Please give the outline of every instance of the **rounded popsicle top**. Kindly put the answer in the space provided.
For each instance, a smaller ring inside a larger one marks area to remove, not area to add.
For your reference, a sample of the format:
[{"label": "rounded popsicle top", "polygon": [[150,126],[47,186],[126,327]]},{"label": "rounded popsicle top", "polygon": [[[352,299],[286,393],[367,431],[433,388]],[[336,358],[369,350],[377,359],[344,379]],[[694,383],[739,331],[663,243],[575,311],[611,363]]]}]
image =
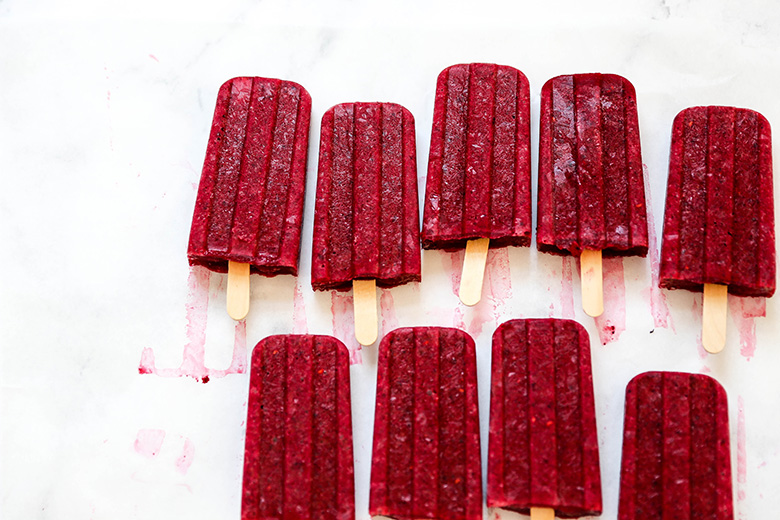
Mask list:
[{"label": "rounded popsicle top", "polygon": [[494,339],[503,335],[509,329],[515,329],[519,327],[553,326],[561,328],[565,327],[575,329],[579,335],[584,335],[585,340],[589,341],[589,337],[587,331],[582,324],[572,319],[556,318],[523,318],[517,319],[509,320],[500,324],[494,332],[493,337]]},{"label": "rounded popsicle top", "polygon": [[238,76],[227,80],[220,86],[219,95],[227,94],[235,87],[239,90],[249,94],[253,85],[261,84],[278,88],[282,87],[294,90],[299,93],[302,103],[311,105],[311,96],[303,86],[296,82],[282,79],[261,77],[249,76]]},{"label": "rounded popsicle top", "polygon": [[494,73],[500,71],[511,72],[517,75],[517,81],[522,87],[529,88],[529,81],[522,71],[516,68],[511,66],[492,63],[480,62],[475,62],[471,63],[455,64],[447,67],[440,72],[437,78],[437,84],[441,85],[446,83],[449,75],[453,73],[465,73],[467,74],[476,72],[478,69],[489,70]]},{"label": "rounded popsicle top", "polygon": [[414,116],[408,109],[398,103],[388,102],[347,102],[343,103],[339,103],[328,108],[323,115],[323,121],[327,118],[333,117],[334,112],[338,110],[344,111],[369,110],[398,110],[402,113],[404,118],[410,120],[414,124]]},{"label": "rounded popsicle top", "polygon": [[699,106],[694,106],[683,109],[676,115],[673,121],[673,127],[681,125],[694,114],[701,114],[728,113],[748,115],[756,118],[761,128],[765,128],[771,132],[771,125],[764,115],[755,110],[747,108],[724,105],[703,105]]},{"label": "rounded popsicle top", "polygon": [[677,383],[684,382],[690,385],[707,385],[717,394],[717,398],[725,400],[727,397],[726,391],[718,381],[712,377],[704,374],[680,372],[668,371],[648,371],[634,376],[629,382],[627,386],[627,392],[636,392],[637,387],[650,384],[658,383],[660,380],[673,381]]},{"label": "rounded popsicle top", "polygon": [[636,91],[634,85],[626,78],[620,75],[611,73],[594,73],[581,73],[561,75],[551,78],[545,82],[542,88],[542,93],[551,91],[554,83],[570,79],[582,82],[597,82],[611,81],[620,83],[626,95],[636,99]]}]

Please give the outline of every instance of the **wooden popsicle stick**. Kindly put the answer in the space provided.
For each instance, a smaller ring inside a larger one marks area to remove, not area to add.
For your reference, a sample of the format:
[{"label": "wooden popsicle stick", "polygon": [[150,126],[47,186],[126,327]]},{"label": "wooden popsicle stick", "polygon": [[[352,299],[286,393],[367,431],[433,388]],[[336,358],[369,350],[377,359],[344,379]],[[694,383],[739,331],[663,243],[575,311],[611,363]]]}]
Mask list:
[{"label": "wooden popsicle stick", "polygon": [[710,284],[704,283],[702,331],[702,343],[706,351],[713,354],[721,352],[725,346],[728,310],[728,286],[719,284]]},{"label": "wooden popsicle stick", "polygon": [[230,317],[237,321],[244,319],[248,313],[250,300],[250,264],[228,261],[228,277],[226,299],[227,297],[227,310]]},{"label": "wooden popsicle stick", "polygon": [[358,342],[364,346],[370,346],[376,342],[378,335],[378,319],[376,295],[376,281],[372,279],[370,280],[353,280],[353,302],[355,329],[355,336]]},{"label": "wooden popsicle stick", "polygon": [[471,307],[480,301],[481,297],[486,261],[489,245],[489,238],[479,238],[467,241],[462,271],[459,293],[459,297],[463,304]]},{"label": "wooden popsicle stick", "polygon": [[583,250],[580,257],[581,279],[582,303],[584,311],[591,317],[599,317],[604,311],[603,298],[602,252],[599,250]]},{"label": "wooden popsicle stick", "polygon": [[554,509],[550,508],[542,507],[530,507],[530,516],[531,520],[554,520],[555,516]]}]

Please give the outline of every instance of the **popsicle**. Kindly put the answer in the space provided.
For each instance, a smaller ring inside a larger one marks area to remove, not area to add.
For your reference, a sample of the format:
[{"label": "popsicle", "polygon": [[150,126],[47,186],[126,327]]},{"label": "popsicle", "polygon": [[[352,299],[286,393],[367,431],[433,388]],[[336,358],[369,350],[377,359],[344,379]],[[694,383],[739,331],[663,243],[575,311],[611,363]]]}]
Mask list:
[{"label": "popsicle", "polygon": [[482,520],[481,470],[475,348],[474,341],[466,332],[452,328],[418,327],[397,329],[385,336],[380,343],[370,491],[369,513],[404,520],[423,519]]},{"label": "popsicle", "polygon": [[592,73],[559,76],[551,79],[542,87],[541,102],[537,242],[539,251],[580,256],[583,306],[587,314],[598,317],[603,311],[601,256],[630,255],[646,256],[648,249],[647,220],[635,89],[629,81],[617,75]]},{"label": "popsicle", "polygon": [[732,520],[733,514],[727,400],[725,391],[713,378],[704,375],[670,372],[648,372],[636,376],[629,384],[626,391],[625,416],[618,520],[658,518],[673,518],[681,520]]},{"label": "popsicle", "polygon": [[600,472],[589,341],[587,331],[574,320],[551,319],[518,319],[503,323],[493,334],[487,489],[487,505],[531,515],[532,519],[560,517],[571,518],[601,514],[602,508]]},{"label": "popsicle", "polygon": [[270,276],[281,274],[297,274],[302,219],[311,99],[305,88],[293,82],[259,77],[238,77],[224,82],[219,91],[192,221],[188,252],[189,265],[200,265],[217,272],[228,273],[228,311],[235,320],[244,319],[249,309],[249,272]]},{"label": "popsicle", "polygon": [[245,520],[293,518],[301,520],[354,520],[354,476],[348,351],[341,342],[329,336],[301,335],[275,335],[260,341],[253,351],[251,365],[244,462],[241,519]]},{"label": "popsicle", "polygon": [[357,340],[364,345],[372,345],[377,338],[376,286],[392,287],[421,279],[421,269],[414,120],[412,114],[400,105],[391,103],[346,103],[331,107],[322,118],[319,164],[313,238],[312,287],[316,290],[353,290]]},{"label": "popsicle", "polygon": [[771,136],[770,124],[762,115],[752,110],[720,106],[701,106],[685,109],[676,116],[673,125],[659,281],[661,288],[704,291],[703,344],[709,352],[719,352],[725,344],[727,309],[727,292],[740,296],[773,296],[776,285],[776,273]]},{"label": "popsicle", "polygon": [[423,249],[466,250],[459,296],[465,305],[475,305],[480,299],[488,247],[529,246],[531,238],[530,96],[528,80],[519,70],[508,66],[484,63],[452,65],[441,72],[437,81],[427,178],[422,233]]}]

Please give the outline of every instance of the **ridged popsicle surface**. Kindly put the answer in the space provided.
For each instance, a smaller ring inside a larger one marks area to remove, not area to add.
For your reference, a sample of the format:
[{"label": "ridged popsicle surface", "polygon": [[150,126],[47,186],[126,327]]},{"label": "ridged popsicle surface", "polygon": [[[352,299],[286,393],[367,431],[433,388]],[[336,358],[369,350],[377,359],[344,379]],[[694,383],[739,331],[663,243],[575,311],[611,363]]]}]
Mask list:
[{"label": "ridged popsicle surface", "polygon": [[251,272],[267,275],[297,274],[302,223],[311,98],[304,88],[294,82],[256,77],[236,77],[224,83],[219,91],[193,217],[188,250],[189,265],[200,265],[217,272],[227,272],[229,260],[250,264]]},{"label": "ridged popsicle surface", "polygon": [[493,335],[490,425],[488,460],[487,505],[529,514],[530,507],[545,507],[554,509],[557,516],[565,518],[598,515],[602,510],[600,471],[589,341],[587,331],[575,321],[558,319],[518,319],[503,323]]},{"label": "ridged popsicle surface", "polygon": [[252,353],[245,447],[242,499],[242,520],[281,519],[313,520],[354,520],[354,475],[348,350],[339,340],[328,336],[298,335],[277,335],[261,340]]},{"label": "ridged popsicle surface", "polygon": [[420,281],[421,269],[414,120],[411,113],[400,105],[389,103],[349,103],[337,105],[328,110],[322,118],[319,164],[313,238],[312,285],[315,290],[337,289],[348,290],[355,279],[375,279],[379,286],[391,287],[413,281]]},{"label": "ridged popsicle surface", "polygon": [[710,377],[705,375],[670,372],[648,372],[637,376],[629,383],[626,393],[623,446],[618,520],[635,520],[651,518],[686,520],[733,520],[733,513],[727,397],[724,388]]},{"label": "ridged popsicle surface", "polygon": [[635,89],[628,80],[617,75],[592,73],[558,76],[548,81],[542,88],[541,98],[537,244],[539,250],[552,253],[579,255],[583,249],[600,250],[605,256],[626,255],[646,256],[648,249],[647,220]]},{"label": "ridged popsicle surface", "polygon": [[664,288],[701,291],[705,283],[727,284],[730,293],[742,296],[772,296],[776,288],[776,265],[771,134],[770,124],[763,116],[752,110],[719,106],[685,108],[675,119],[673,127],[662,246],[659,285]]},{"label": "ridged popsicle surface", "polygon": [[482,519],[482,496],[475,344],[469,335],[461,330],[435,327],[395,329],[382,339],[379,349],[378,372],[369,511],[371,515],[381,515],[403,520],[426,519],[476,520]]},{"label": "ridged popsicle surface", "polygon": [[463,249],[468,239],[489,238],[493,246],[513,245],[526,247],[531,242],[530,96],[528,80],[519,70],[506,66],[482,63],[452,65],[440,73],[437,83],[427,178],[422,235],[423,249]]}]

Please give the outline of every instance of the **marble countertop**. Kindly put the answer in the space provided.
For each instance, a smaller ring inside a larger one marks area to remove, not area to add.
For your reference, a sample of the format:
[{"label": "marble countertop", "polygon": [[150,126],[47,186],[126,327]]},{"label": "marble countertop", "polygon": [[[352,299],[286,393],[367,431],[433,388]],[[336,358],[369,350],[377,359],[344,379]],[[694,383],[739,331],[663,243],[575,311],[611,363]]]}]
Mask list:
[{"label": "marble countertop", "polygon": [[[366,520],[377,347],[359,349],[352,336],[350,293],[312,292],[310,285],[312,219],[320,118],[332,104],[351,101],[389,101],[403,104],[416,118],[420,197],[424,192],[436,76],[454,63],[493,62],[518,67],[531,84],[534,185],[541,85],[555,75],[579,72],[610,72],[626,76],[636,87],[650,213],[651,249],[649,257],[606,260],[606,313],[595,321],[580,310],[577,262],[523,247],[490,251],[483,302],[465,308],[454,294],[463,253],[423,252],[423,282],[380,291],[381,330],[414,325],[457,326],[476,338],[484,457],[487,447],[491,332],[510,318],[555,316],[577,319],[591,337],[605,519],[616,518],[625,384],[639,372],[661,369],[707,373],[724,385],[729,396],[735,519],[757,518],[780,509],[780,340],[780,299],[731,298],[726,351],[713,357],[701,348],[701,294],[661,291],[655,286],[672,119],[684,107],[719,103],[755,109],[780,126],[780,6],[772,0],[682,0],[509,2],[390,2],[254,2],[239,0],[189,3],[1,0],[0,19],[0,161],[5,188],[0,193],[0,242],[3,246],[0,300],[0,514],[3,518],[164,519],[239,518],[249,352],[260,339],[277,332],[334,334],[351,348],[357,519]],[[225,314],[225,276],[187,266],[186,251],[190,222],[217,91],[225,80],[242,74],[299,81],[312,95],[313,103],[300,277],[252,278],[252,306],[247,321],[236,324]]]}]

